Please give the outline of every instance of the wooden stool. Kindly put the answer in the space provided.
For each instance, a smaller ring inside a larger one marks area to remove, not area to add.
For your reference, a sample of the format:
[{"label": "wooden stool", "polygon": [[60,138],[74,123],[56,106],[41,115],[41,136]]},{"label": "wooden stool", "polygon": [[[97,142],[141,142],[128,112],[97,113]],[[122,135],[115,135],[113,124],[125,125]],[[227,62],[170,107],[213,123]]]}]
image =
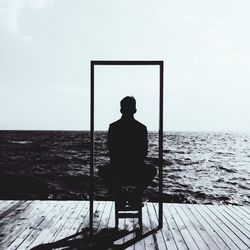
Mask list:
[{"label": "wooden stool", "polygon": [[142,233],[142,209],[143,205],[142,203],[139,205],[135,206],[131,205],[128,203],[124,203],[122,204],[120,200],[116,199],[115,202],[115,226],[118,231],[119,219],[124,218],[136,218],[138,219],[138,223],[140,228],[139,232]]}]

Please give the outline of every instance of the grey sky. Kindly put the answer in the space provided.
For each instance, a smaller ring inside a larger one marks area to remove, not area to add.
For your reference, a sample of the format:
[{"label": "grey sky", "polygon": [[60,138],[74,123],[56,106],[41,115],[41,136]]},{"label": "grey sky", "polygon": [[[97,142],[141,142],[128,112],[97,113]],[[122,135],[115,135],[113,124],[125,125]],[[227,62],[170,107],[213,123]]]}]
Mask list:
[{"label": "grey sky", "polygon": [[[0,129],[89,129],[89,61],[93,59],[164,60],[165,65],[164,124],[165,130],[223,130],[250,131],[250,103],[249,99],[250,87],[250,33],[249,29],[250,17],[249,13],[250,5],[249,0],[212,0],[208,1],[194,0],[177,0],[173,1],[159,0],[107,0],[103,1],[91,0],[0,0]],[[157,107],[157,73],[155,69],[136,70],[132,69],[117,69],[116,74],[112,68],[98,69],[96,129],[106,129],[110,121],[120,118],[118,97],[123,86],[131,86],[136,79],[138,83],[131,92],[138,100],[138,118],[152,129],[157,129],[158,112]],[[116,87],[119,80],[120,90]]]}]

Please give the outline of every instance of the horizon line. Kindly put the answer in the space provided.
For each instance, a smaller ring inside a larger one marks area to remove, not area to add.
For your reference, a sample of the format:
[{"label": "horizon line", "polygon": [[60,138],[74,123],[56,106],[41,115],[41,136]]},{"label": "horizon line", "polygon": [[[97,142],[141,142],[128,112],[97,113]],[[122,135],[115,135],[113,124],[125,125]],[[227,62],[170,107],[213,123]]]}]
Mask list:
[{"label": "horizon line", "polygon": [[[35,131],[40,132],[38,131],[44,132],[48,131],[49,132],[89,132],[92,130],[88,129],[76,129],[72,130],[66,129],[0,129],[0,132],[8,132],[6,131],[12,132],[24,131],[26,132],[30,131]],[[244,130],[163,130],[163,132],[195,132],[218,133],[250,133],[250,131]],[[96,129],[95,132],[105,132],[109,131],[107,129],[103,130],[99,129]],[[148,130],[148,132],[159,132],[159,130]]]}]

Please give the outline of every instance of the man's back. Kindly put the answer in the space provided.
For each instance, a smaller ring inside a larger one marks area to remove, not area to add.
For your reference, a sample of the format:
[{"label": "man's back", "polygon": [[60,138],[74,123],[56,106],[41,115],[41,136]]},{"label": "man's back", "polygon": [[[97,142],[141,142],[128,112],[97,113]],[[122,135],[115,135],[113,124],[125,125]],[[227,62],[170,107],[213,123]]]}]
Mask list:
[{"label": "man's back", "polygon": [[122,169],[126,168],[127,170],[134,167],[139,168],[144,166],[144,161],[147,154],[148,147],[147,130],[146,126],[145,126],[133,118],[129,120],[123,117],[117,121],[109,125],[108,139],[107,143],[110,156],[111,167],[112,166],[118,169]]}]

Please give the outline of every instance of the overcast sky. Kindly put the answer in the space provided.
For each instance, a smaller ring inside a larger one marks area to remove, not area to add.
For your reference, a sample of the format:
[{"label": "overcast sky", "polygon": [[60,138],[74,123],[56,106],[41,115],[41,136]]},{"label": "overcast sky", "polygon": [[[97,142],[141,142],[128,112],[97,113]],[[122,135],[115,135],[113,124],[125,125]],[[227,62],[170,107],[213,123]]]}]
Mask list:
[{"label": "overcast sky", "polygon": [[[249,0],[187,0],[125,0],[12,0],[0,0],[0,129],[9,129],[84,130],[89,129],[89,61],[99,59],[108,60],[112,59],[133,60],[165,60],[164,130],[250,131],[250,29]],[[123,95],[133,95],[137,98],[138,108],[137,119],[148,125],[149,130],[156,130],[158,122],[158,69],[154,67],[96,67],[96,117],[95,129],[107,129],[108,123],[119,118],[119,101]]]}]

